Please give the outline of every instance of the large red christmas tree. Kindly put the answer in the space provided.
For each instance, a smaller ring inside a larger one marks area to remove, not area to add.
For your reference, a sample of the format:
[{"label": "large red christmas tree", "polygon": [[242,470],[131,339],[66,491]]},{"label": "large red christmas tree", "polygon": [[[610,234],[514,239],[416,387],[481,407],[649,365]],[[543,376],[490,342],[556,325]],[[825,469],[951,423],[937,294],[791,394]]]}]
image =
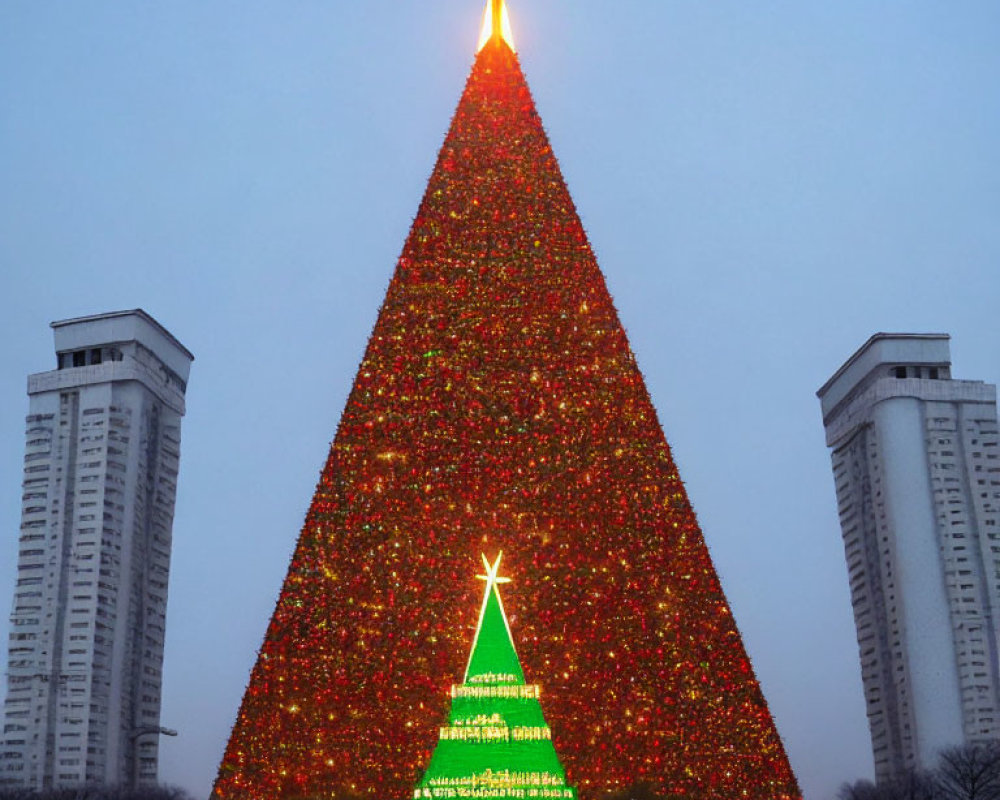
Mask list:
[{"label": "large red christmas tree", "polygon": [[584,800],[642,781],[666,796],[767,800],[800,797],[796,782],[746,654],[635,360],[542,126],[514,52],[497,19],[478,55],[385,298],[313,499],[215,784],[216,796],[244,800],[336,796],[407,797],[426,765],[448,711],[447,687],[461,678],[478,596],[466,576],[482,551],[503,550],[518,580],[509,591],[527,670],[549,689],[542,703],[569,780]]}]

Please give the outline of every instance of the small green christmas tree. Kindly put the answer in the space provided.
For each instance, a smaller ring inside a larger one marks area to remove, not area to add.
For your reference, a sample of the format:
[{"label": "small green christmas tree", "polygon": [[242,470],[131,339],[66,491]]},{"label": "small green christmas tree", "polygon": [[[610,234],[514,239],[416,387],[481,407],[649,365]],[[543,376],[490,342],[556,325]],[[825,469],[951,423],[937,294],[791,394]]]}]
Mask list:
[{"label": "small green christmas tree", "polygon": [[416,798],[576,798],[575,790],[568,786],[539,703],[539,685],[526,683],[497,586],[511,579],[498,576],[501,553],[493,564],[483,555],[486,575],[476,576],[487,583],[471,651],[463,682],[450,688],[452,701],[448,725],[440,729],[440,737],[425,775],[413,793]]}]

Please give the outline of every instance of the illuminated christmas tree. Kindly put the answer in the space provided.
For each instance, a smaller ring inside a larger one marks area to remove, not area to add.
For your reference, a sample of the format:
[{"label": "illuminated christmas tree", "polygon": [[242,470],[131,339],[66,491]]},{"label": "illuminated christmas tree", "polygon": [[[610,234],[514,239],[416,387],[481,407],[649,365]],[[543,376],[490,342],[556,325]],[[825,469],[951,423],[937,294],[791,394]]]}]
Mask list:
[{"label": "illuminated christmas tree", "polygon": [[354,793],[379,798],[407,797],[430,761],[437,725],[447,714],[447,686],[460,675],[476,598],[456,589],[469,561],[485,549],[509,551],[519,581],[509,589],[529,673],[546,685],[546,711],[568,779],[586,800],[641,781],[662,793],[718,800],[780,800],[800,795],[643,381],[520,69],[502,7],[490,4],[478,54],[395,271],[324,467],[220,768],[214,793],[228,800],[273,800]]},{"label": "illuminated christmas tree", "polygon": [[567,784],[540,707],[538,685],[526,684],[497,585],[510,581],[498,575],[501,555],[492,566],[484,555],[486,587],[463,684],[452,686],[449,724],[440,729],[440,738],[427,771],[414,793],[414,798],[456,798],[478,790],[493,798],[562,798],[573,800],[577,795]]}]

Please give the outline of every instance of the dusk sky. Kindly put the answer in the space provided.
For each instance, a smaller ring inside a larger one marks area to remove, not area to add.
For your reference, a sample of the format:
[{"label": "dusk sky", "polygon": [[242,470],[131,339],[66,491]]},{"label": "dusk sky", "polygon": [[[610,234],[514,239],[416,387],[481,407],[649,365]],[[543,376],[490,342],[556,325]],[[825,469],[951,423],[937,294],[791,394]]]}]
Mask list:
[{"label": "dusk sky", "polygon": [[[840,783],[873,774],[834,487],[815,390],[876,331],[949,332],[955,378],[1000,381],[1000,5],[996,1],[796,0],[511,0],[510,11],[521,64],[636,355],[770,707],[807,800],[832,800]],[[473,59],[482,1],[177,0],[155,3],[5,1],[0,5],[0,338],[7,343],[0,370],[0,633],[5,637],[16,572],[27,374],[55,368],[50,321],[113,310],[143,307],[195,354],[188,391],[174,532],[162,720],[180,736],[161,740],[161,779],[207,797],[359,360]]]}]

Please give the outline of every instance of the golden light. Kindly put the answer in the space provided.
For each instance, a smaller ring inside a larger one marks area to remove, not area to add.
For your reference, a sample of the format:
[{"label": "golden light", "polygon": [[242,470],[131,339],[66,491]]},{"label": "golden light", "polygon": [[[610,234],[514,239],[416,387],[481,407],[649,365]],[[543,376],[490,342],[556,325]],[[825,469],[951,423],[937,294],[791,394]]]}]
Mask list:
[{"label": "golden light", "polygon": [[511,50],[516,52],[507,8],[504,0],[488,0],[484,12],[481,32],[477,48],[477,52],[481,50],[497,31],[501,37],[507,44]]}]

